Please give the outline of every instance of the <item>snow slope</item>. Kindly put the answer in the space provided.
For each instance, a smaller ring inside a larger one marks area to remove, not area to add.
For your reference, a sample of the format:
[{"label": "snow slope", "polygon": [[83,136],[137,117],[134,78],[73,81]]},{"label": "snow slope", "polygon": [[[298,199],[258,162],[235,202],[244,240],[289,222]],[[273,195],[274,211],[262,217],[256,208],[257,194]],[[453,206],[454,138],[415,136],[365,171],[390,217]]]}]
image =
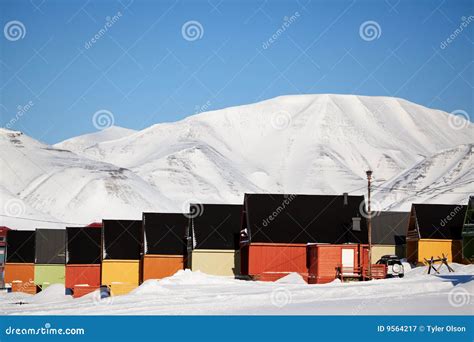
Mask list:
[{"label": "snow slope", "polygon": [[76,299],[64,295],[64,286],[53,285],[44,292],[33,296],[19,293],[0,294],[0,315],[111,315],[292,315],[434,315],[472,315],[474,311],[474,266],[453,265],[457,272],[447,275],[427,275],[425,269],[413,269],[406,278],[346,283],[335,282],[327,284],[315,285],[302,284],[296,275],[290,275],[285,281],[271,282],[246,281],[208,275],[187,270],[181,271],[170,277],[160,280],[148,280],[128,295],[100,299],[98,292]]},{"label": "snow slope", "polygon": [[[434,166],[429,169],[425,184],[419,183],[415,174],[423,171],[419,163],[434,164],[432,160],[443,149],[466,149],[460,146],[474,142],[474,126],[471,122],[457,130],[451,123],[453,115],[440,111],[426,108],[398,98],[343,95],[299,95],[279,97],[258,103],[203,113],[175,123],[158,124],[121,139],[99,143],[84,149],[73,149],[76,153],[132,170],[142,178],[183,202],[190,198],[210,202],[241,202],[243,192],[278,192],[333,194],[365,190],[365,169],[374,169],[375,184],[380,185],[388,181],[417,190],[425,188],[429,181],[442,178],[445,174]],[[450,197],[448,189],[462,189],[467,181],[473,181],[471,172],[463,178],[451,177],[444,180],[445,191],[434,197],[424,193],[420,198],[464,203],[467,193]],[[406,208],[412,197],[405,195],[386,201],[386,205]],[[458,152],[446,153],[440,158],[445,158],[447,164],[457,164],[462,156]],[[464,171],[473,166],[470,153],[463,162]],[[407,171],[414,176],[402,183],[396,179]]]},{"label": "snow slope", "polygon": [[[172,202],[157,189],[146,182],[134,173],[126,169],[102,162],[94,161],[78,156],[69,151],[57,149],[39,142],[21,133],[0,129],[0,152],[1,168],[0,189],[2,189],[3,213],[1,224],[21,229],[28,228],[58,226],[49,222],[28,221],[20,222],[16,217],[24,217],[23,212],[35,214],[31,210],[42,213],[35,219],[67,222],[69,225],[76,224],[85,224],[109,217],[129,217],[140,218],[143,210],[169,210]],[[16,206],[8,205],[16,202]],[[18,206],[20,211],[15,211]]]},{"label": "snow slope", "polygon": [[74,151],[79,151],[84,150],[96,144],[108,141],[115,140],[128,136],[136,132],[135,130],[130,129],[117,126],[112,126],[100,131],[71,138],[61,142],[55,145],[56,148]]},{"label": "snow slope", "polygon": [[467,144],[444,150],[424,159],[398,176],[383,184],[374,196],[375,200],[380,202],[380,207],[392,210],[396,210],[409,211],[411,202],[450,203],[467,203],[466,197],[469,193],[474,195],[474,144]]}]

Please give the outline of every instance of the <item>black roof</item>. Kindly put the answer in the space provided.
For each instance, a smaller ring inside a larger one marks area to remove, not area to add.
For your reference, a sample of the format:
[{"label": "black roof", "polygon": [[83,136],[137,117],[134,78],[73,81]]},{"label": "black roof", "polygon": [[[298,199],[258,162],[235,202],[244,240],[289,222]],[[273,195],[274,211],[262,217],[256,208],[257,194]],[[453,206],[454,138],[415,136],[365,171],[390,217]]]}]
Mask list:
[{"label": "black roof", "polygon": [[418,229],[421,238],[430,239],[461,239],[463,223],[467,207],[466,205],[427,204],[413,204],[413,209],[416,219]]},{"label": "black roof", "polygon": [[66,227],[67,244],[66,249],[66,264],[100,264],[101,258],[101,229],[96,227]]},{"label": "black roof", "polygon": [[144,254],[186,255],[186,233],[189,222],[189,218],[181,213],[143,213]]},{"label": "black roof", "polygon": [[142,220],[103,220],[102,234],[103,252],[103,259],[128,260],[139,260],[140,258],[142,246]]},{"label": "black roof", "polygon": [[405,243],[406,234],[411,212],[382,211],[375,214],[372,218],[372,243],[375,244],[400,245]]},{"label": "black roof", "polygon": [[30,231],[8,230],[7,235],[6,262],[17,263],[34,263],[35,259],[35,231]]},{"label": "black roof", "polygon": [[[336,244],[352,242],[357,243],[367,243],[367,230],[366,219],[360,214],[364,211],[364,196],[305,195],[287,194],[246,194],[244,200],[245,220],[242,228],[246,228],[251,243],[332,243]],[[353,230],[353,218],[360,219],[360,231]]]},{"label": "black roof", "polygon": [[39,228],[36,229],[35,248],[35,263],[40,264],[65,264],[65,255],[66,233],[65,229],[49,229]]},{"label": "black roof", "polygon": [[191,210],[190,225],[191,229],[188,232],[189,238],[192,243],[192,249],[220,249],[235,250],[239,249],[239,240],[242,212],[242,205],[222,204],[191,204]]},{"label": "black roof", "polygon": [[469,201],[467,207],[466,214],[465,218],[464,225],[474,225],[474,196],[470,196]]}]

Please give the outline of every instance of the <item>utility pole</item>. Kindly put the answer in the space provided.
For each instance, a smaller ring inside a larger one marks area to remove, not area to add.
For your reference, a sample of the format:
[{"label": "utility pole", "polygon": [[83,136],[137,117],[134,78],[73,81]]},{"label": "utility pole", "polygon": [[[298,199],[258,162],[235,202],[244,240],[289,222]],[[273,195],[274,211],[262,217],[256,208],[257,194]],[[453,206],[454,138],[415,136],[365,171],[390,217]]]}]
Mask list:
[{"label": "utility pole", "polygon": [[368,183],[368,195],[367,212],[368,238],[368,247],[369,245],[368,252],[368,276],[370,280],[372,276],[371,270],[372,266],[372,232],[371,211],[371,184],[372,172],[373,171],[370,170],[366,171],[366,172]]}]

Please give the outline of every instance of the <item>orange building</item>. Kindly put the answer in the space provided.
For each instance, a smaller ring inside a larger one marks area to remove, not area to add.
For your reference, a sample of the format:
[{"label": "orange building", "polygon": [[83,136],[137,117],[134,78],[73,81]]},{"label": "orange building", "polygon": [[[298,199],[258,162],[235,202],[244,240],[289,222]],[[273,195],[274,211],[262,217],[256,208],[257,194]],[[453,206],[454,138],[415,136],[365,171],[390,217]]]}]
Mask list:
[{"label": "orange building", "polygon": [[150,279],[159,279],[173,275],[178,271],[184,269],[186,262],[186,232],[189,220],[188,217],[181,213],[143,213],[142,223],[143,227],[143,244],[141,268],[141,282]]}]

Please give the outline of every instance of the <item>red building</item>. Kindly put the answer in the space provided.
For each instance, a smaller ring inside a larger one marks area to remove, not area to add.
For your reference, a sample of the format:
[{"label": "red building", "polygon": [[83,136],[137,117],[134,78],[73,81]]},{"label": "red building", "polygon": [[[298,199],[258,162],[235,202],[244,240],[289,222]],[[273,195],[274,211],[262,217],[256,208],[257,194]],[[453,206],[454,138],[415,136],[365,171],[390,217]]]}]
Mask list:
[{"label": "red building", "polygon": [[[352,279],[363,280],[368,278],[368,245],[362,244],[312,244],[308,246],[309,250],[309,276],[308,282],[311,284],[319,284],[331,282],[337,278],[342,280],[347,279]],[[385,278],[385,265],[372,265],[372,278]]]},{"label": "red building", "polygon": [[87,227],[79,227],[66,228],[66,263],[65,286],[68,293],[72,293],[73,297],[78,297],[94,291],[100,287],[101,277],[101,225],[90,225]]},{"label": "red building", "polygon": [[313,243],[338,244],[351,243],[367,243],[367,228],[365,218],[361,217],[360,209],[364,204],[364,196],[350,196],[346,194],[340,196],[316,195],[246,194],[244,199],[244,203],[241,236],[241,260],[242,274],[258,280],[276,280],[292,272],[297,272],[307,281],[310,263],[308,244]]},{"label": "red building", "polygon": [[6,241],[7,231],[11,229],[5,226],[0,226],[0,288],[4,288],[4,267],[6,259]]}]

